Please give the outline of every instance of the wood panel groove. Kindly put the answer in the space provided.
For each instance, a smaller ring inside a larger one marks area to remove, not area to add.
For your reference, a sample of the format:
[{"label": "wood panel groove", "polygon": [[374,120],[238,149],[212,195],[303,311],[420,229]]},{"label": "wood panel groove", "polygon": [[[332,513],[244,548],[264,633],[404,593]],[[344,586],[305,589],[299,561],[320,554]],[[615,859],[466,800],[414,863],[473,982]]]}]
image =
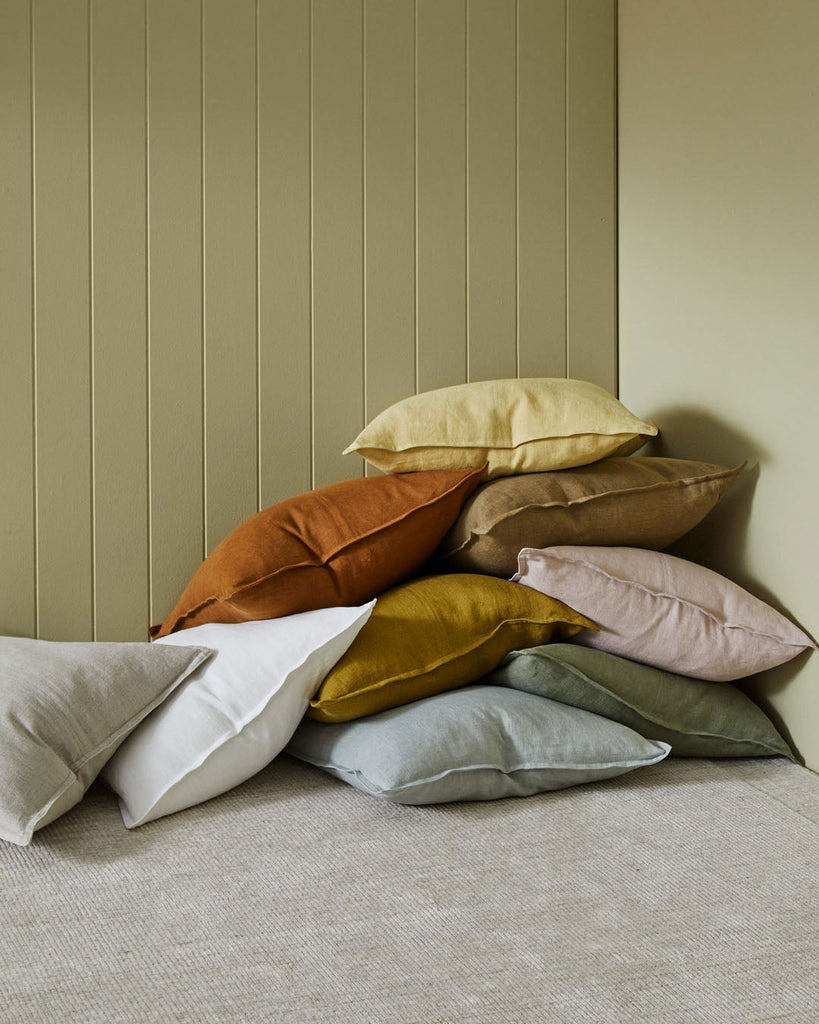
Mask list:
[{"label": "wood panel groove", "polygon": [[31,252],[31,339],[32,449],[31,456],[32,476],[33,520],[32,525],[33,563],[34,635],[40,636],[40,604],[39,581],[40,577],[39,554],[39,446],[37,410],[38,406],[38,352],[37,297],[37,263],[36,140],[35,129],[36,119],[34,0],[29,0],[29,40],[30,74],[29,79],[31,172],[30,177],[31,229],[29,244]]},{"label": "wood panel groove", "polygon": [[90,561],[91,640],[97,640],[96,590],[97,586],[96,559],[96,517],[95,374],[96,357],[95,316],[94,211],[94,115],[93,92],[93,8],[91,0],[86,0],[87,38],[87,94],[88,116],[87,171],[87,208],[88,214],[87,237],[87,268],[88,290],[87,298],[88,338],[88,390],[89,481]]},{"label": "wood panel groove", "polygon": [[519,198],[520,186],[519,174],[520,156],[519,136],[520,132],[520,76],[519,72],[520,54],[520,0],[515,0],[514,13],[515,28],[514,51],[514,100],[515,104],[514,147],[514,177],[515,181],[514,224],[515,235],[514,239],[515,301],[514,305],[515,327],[515,375],[520,378],[520,244],[520,202]]},{"label": "wood panel groove", "polygon": [[414,368],[414,390],[417,395],[419,391],[419,332],[418,327],[419,291],[418,287],[419,281],[418,255],[419,251],[418,232],[419,217],[418,212],[418,8],[419,0],[413,0],[413,230],[414,257],[413,262],[413,346]]},{"label": "wood panel groove", "polygon": [[87,0],[87,37],[88,63],[87,86],[89,134],[88,139],[88,265],[89,379],[90,497],[90,537],[91,638],[96,641],[98,632],[97,613],[97,575],[96,552],[97,529],[96,514],[96,463],[95,380],[96,358],[95,312],[94,208],[94,101],[93,78],[93,0]]},{"label": "wood panel groove", "polygon": [[309,59],[308,63],[309,85],[309,220],[310,255],[309,297],[310,303],[310,444],[309,452],[310,470],[310,489],[316,488],[316,443],[315,388],[315,267],[314,231],[315,221],[314,196],[314,91],[313,86],[314,64],[314,0],[308,0],[309,10]]},{"label": "wood panel groove", "polygon": [[464,214],[464,365],[465,381],[471,381],[470,342],[471,317],[470,294],[470,181],[469,175],[470,161],[469,128],[470,104],[469,71],[469,0],[464,0],[464,85],[464,119],[463,123],[464,143]]},{"label": "wood panel groove", "polygon": [[[362,211],[361,226],[361,282],[363,391],[362,398],[362,428],[369,415],[369,375],[368,340],[367,269],[368,256],[367,247],[367,221],[368,217],[367,186],[367,119],[368,115],[367,92],[367,28],[368,0],[361,0],[361,157],[361,207]],[[365,463],[363,470],[364,476],[370,476],[370,466]]]},{"label": "wood panel groove", "polygon": [[201,351],[202,467],[202,558],[207,558],[209,529],[207,496],[208,488],[207,377],[207,290],[206,267],[207,238],[205,157],[206,137],[205,98],[206,94],[205,73],[205,0],[200,0],[199,8],[200,50],[200,116],[201,120],[200,181],[201,210],[200,214],[201,234]]},{"label": "wood panel groove", "polygon": [[255,108],[254,113],[255,133],[254,188],[255,210],[255,287],[256,291],[255,314],[256,367],[256,510],[262,509],[262,400],[261,333],[261,257],[260,252],[261,240],[260,217],[260,26],[259,0],[254,0],[254,51],[255,67],[254,94]]},{"label": "wood panel groove", "polygon": [[149,624],[154,621],[153,535],[153,478],[151,380],[152,376],[151,355],[151,279],[150,246],[151,231],[150,216],[151,203],[150,184],[150,167],[151,163],[149,114],[150,108],[149,45],[150,34],[149,25],[149,0],[144,0],[144,90],[145,96],[144,111],[145,213],[145,405],[146,457],[146,549],[147,607]]},{"label": "wood panel groove", "polygon": [[570,286],[568,270],[569,262],[569,221],[568,217],[569,195],[569,53],[570,42],[569,35],[569,5],[572,0],[563,0],[563,30],[564,34],[563,95],[564,100],[563,121],[563,145],[564,163],[563,186],[564,228],[564,245],[563,264],[565,269],[564,276],[564,317],[563,336],[564,358],[564,373],[569,377],[569,364],[570,360],[569,345],[570,341],[569,328]]},{"label": "wood panel groove", "polygon": [[29,84],[30,122],[29,126],[31,159],[29,200],[31,205],[30,237],[31,267],[30,287],[31,293],[31,385],[32,405],[31,409],[32,439],[31,464],[33,468],[31,485],[32,489],[33,519],[31,526],[33,553],[33,572],[34,636],[40,637],[39,552],[39,509],[38,426],[37,417],[38,399],[37,318],[36,207],[35,85],[34,21],[33,0],[29,0],[29,51],[30,67]]}]

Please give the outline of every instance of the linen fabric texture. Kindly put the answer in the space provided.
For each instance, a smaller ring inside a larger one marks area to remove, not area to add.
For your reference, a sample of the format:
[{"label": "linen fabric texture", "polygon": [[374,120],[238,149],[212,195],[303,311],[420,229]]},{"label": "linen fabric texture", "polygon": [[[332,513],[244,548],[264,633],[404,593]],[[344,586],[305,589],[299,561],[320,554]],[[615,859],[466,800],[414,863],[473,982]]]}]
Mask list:
[{"label": "linen fabric texture", "polygon": [[311,704],[308,716],[323,722],[345,721],[366,716],[470,683],[492,670],[509,651],[544,643],[556,636],[565,639],[593,624],[562,603],[506,581],[487,576],[454,574],[415,580],[395,588],[378,599],[375,610],[349,650],[328,675]]},{"label": "linen fabric texture", "polygon": [[277,619],[235,624],[207,624],[157,640],[155,647],[173,649],[194,639],[215,650],[214,659],[197,671],[131,735],[105,768],[104,777],[118,795],[124,824],[131,828],[210,799],[245,781],[264,767],[285,747],[322,679],[350,645],[372,611],[374,601],[363,606],[321,609]]},{"label": "linen fabric texture", "polygon": [[568,603],[593,619],[599,631],[584,630],[575,638],[578,643],[685,676],[714,681],[731,681],[774,667],[815,646],[812,640],[779,612],[714,571],[669,554],[628,547],[557,546],[539,550],[526,548],[520,552],[516,581]]},{"label": "linen fabric texture", "polygon": [[631,454],[658,432],[656,427],[637,418],[607,391],[589,382],[559,378],[532,378],[474,382],[430,391],[404,399],[377,415],[345,450],[345,454],[355,452],[380,469],[391,473],[413,470],[451,470],[488,464],[487,479],[507,475],[555,470],[591,463],[608,456]]},{"label": "linen fabric texture", "polygon": [[442,542],[436,558],[444,571],[481,572],[509,578],[517,570],[517,556],[522,548],[567,545],[633,546],[659,550],[668,546],[699,523],[731,487],[742,467],[728,468],[704,462],[669,458],[632,456],[607,458],[584,467],[500,478],[481,485],[467,501],[455,523]]},{"label": "linen fabric texture", "polygon": [[33,833],[77,805],[106,762],[131,731],[174,689],[213,653],[200,645],[158,649],[144,643],[76,643],[0,637],[0,840],[27,846]]},{"label": "linen fabric texture", "polygon": [[286,751],[322,769],[362,791],[399,804],[427,804],[520,797],[617,776],[638,767],[652,765],[668,755],[668,744],[645,739],[630,729],[589,712],[524,692],[477,684],[430,697],[353,722],[326,724],[305,720],[294,735]]},{"label": "linen fabric texture", "polygon": [[626,726],[648,739],[663,741],[671,746],[671,756],[718,757],[784,756],[794,759],[791,749],[762,710],[738,688],[729,683],[706,682],[666,672],[601,651],[579,645],[558,643],[510,653],[483,682],[490,685],[505,686],[575,706]]},{"label": "linen fabric texture", "polygon": [[482,468],[448,472],[412,473],[344,481],[291,498],[254,515],[231,532],[206,558],[163,623],[150,629],[156,638],[209,622],[233,623],[272,618],[335,605],[358,606],[409,576],[428,559],[457,516],[462,505],[481,479]]}]

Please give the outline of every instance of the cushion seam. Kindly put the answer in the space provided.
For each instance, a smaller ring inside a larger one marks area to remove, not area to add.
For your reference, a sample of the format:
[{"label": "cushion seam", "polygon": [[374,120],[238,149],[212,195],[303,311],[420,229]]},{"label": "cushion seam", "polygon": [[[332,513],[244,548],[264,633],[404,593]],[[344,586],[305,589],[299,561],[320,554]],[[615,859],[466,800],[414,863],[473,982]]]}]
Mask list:
[{"label": "cushion seam", "polygon": [[585,437],[621,437],[628,440],[641,436],[650,437],[656,436],[659,431],[655,425],[636,421],[650,430],[634,429],[609,430],[604,428],[591,430],[539,435],[524,438],[515,444],[488,444],[480,441],[447,439],[437,442],[422,444],[406,444],[400,447],[383,444],[365,443],[359,444],[354,441],[342,454],[367,451],[381,451],[397,453],[440,448],[447,449],[461,448],[469,450],[475,449],[492,451],[515,450],[525,445],[543,441],[570,439]]},{"label": "cushion seam", "polygon": [[[553,762],[533,764],[523,763],[507,767],[488,763],[478,763],[444,769],[436,774],[390,787],[380,787],[360,770],[317,760],[302,754],[296,755],[317,767],[328,768],[357,776],[364,781],[378,793],[397,793],[440,781],[453,774],[485,770],[497,771],[506,776],[523,772],[556,770],[567,771],[579,771],[619,767],[628,768],[649,766],[663,759],[670,751],[661,749],[659,757],[656,753],[646,758],[638,758],[622,759],[604,762]],[[645,743],[660,744],[664,747],[670,746],[662,741],[647,740],[641,737]]]}]

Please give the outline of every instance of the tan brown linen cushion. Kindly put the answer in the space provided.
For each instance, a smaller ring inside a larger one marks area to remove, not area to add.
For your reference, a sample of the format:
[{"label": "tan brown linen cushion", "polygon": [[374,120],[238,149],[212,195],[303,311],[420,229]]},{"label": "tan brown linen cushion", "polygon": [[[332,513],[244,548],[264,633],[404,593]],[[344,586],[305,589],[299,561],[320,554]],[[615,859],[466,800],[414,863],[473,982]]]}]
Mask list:
[{"label": "tan brown linen cushion", "polygon": [[482,469],[410,473],[343,481],[281,502],[252,516],[229,534],[206,558],[161,626],[151,626],[151,634],[156,637],[210,622],[230,623],[266,619],[337,605],[360,605],[406,578],[431,555],[483,475]]},{"label": "tan brown linen cushion", "polygon": [[551,472],[499,478],[481,485],[468,501],[438,550],[439,566],[446,571],[485,573],[509,578],[517,570],[517,555],[523,547],[543,548],[558,545],[597,545],[642,547],[657,550],[665,548],[695,526],[717,504],[735,480],[742,467],[730,468],[699,461],[634,456],[608,458],[587,466]]},{"label": "tan brown linen cushion", "polygon": [[561,546],[539,550],[525,548],[520,552],[517,581],[567,604],[594,621],[599,630],[581,630],[574,642],[678,674],[713,681],[731,681],[774,667],[815,646],[811,638],[773,608],[714,571],[675,556],[633,547],[601,547]]}]

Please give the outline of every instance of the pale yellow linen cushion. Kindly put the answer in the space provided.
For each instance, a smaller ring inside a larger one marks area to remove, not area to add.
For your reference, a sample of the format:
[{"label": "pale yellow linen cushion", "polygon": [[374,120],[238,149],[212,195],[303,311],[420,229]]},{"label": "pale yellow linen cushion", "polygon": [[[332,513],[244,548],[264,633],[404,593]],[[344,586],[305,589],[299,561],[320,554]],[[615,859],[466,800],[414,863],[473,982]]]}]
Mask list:
[{"label": "pale yellow linen cushion", "polygon": [[475,382],[431,391],[408,397],[385,410],[368,424],[344,453],[356,452],[379,469],[389,472],[462,469],[489,464],[485,478],[562,469],[589,464],[607,456],[631,454],[658,432],[657,427],[639,419],[603,388],[585,381],[557,378],[532,378]]}]

